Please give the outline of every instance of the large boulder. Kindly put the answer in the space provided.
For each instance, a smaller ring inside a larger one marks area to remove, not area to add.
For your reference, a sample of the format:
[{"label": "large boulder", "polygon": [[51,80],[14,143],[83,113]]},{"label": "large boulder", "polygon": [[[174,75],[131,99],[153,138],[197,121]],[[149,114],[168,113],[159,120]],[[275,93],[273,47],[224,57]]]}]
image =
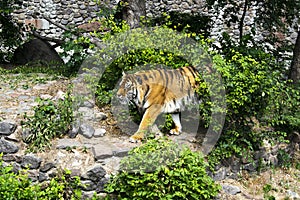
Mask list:
[{"label": "large boulder", "polygon": [[47,65],[59,65],[63,64],[63,61],[53,47],[47,42],[40,39],[33,39],[29,41],[18,47],[15,51],[13,56],[12,61],[14,64],[23,65],[29,63],[33,63]]}]

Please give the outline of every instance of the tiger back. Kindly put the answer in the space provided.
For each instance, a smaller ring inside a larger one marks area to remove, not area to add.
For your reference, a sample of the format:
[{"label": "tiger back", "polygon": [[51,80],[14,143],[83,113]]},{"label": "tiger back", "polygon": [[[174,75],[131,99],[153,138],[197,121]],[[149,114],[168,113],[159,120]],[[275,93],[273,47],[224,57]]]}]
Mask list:
[{"label": "tiger back", "polygon": [[123,74],[117,94],[117,97],[122,104],[132,103],[136,105],[143,116],[137,131],[130,139],[131,142],[136,142],[143,139],[145,133],[148,129],[155,121],[159,114],[164,113],[170,113],[175,125],[174,129],[170,130],[170,134],[174,134],[178,135],[182,130],[179,113],[185,109],[186,105],[191,104],[199,103],[198,97],[195,91],[198,85],[197,78],[199,74],[194,67],[189,66],[176,69],[161,69],[140,71],[133,74]]}]

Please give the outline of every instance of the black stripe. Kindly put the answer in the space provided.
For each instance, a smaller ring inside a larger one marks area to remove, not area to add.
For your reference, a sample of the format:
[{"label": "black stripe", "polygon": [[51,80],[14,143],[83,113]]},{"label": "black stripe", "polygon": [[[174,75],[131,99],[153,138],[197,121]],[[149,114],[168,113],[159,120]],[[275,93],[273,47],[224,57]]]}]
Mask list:
[{"label": "black stripe", "polygon": [[143,78],[143,79],[147,81],[148,80],[148,76],[146,74],[142,74]]}]

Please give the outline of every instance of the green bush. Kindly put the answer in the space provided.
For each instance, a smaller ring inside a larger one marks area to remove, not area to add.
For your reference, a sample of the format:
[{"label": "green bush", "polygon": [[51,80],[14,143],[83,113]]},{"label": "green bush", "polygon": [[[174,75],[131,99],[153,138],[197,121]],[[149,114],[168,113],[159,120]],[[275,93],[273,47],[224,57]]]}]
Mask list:
[{"label": "green bush", "polygon": [[12,171],[13,167],[11,166],[4,166],[1,158],[0,163],[0,193],[1,199],[9,200],[10,199],[35,199],[39,190],[39,188],[37,185],[33,185],[27,175],[21,173],[17,174],[13,173]]},{"label": "green bush", "polygon": [[158,140],[150,140],[146,143],[130,151],[128,156],[121,161],[120,168],[120,172],[112,178],[110,182],[106,185],[106,190],[118,199],[201,199],[210,199],[217,195],[220,188],[206,173],[207,164],[205,162],[203,157],[200,153],[192,152],[188,147],[181,147],[175,143],[165,139],[160,139]]},{"label": "green bush", "polygon": [[38,105],[34,107],[34,115],[32,116],[25,115],[24,117],[25,121],[22,121],[22,124],[24,131],[29,131],[28,137],[24,138],[26,143],[29,143],[29,150],[32,151],[43,150],[46,146],[50,146],[51,144],[50,142],[53,138],[62,136],[69,130],[71,122],[73,121],[73,107],[72,99],[70,94],[66,93],[64,100],[59,99],[55,102],[49,99],[44,100],[40,99],[37,99]]},{"label": "green bush", "polygon": [[222,76],[224,85],[226,90],[226,100],[227,108],[225,125],[221,136],[216,147],[209,155],[210,164],[217,163],[221,160],[234,156],[243,157],[247,156],[251,158],[252,153],[259,148],[264,140],[268,141],[272,144],[280,142],[287,142],[287,136],[294,130],[299,130],[300,125],[299,116],[299,88],[291,85],[283,79],[283,72],[271,56],[258,50],[255,59],[250,55],[246,56],[234,50],[228,50],[227,54],[224,58],[217,54],[213,56],[213,63]]},{"label": "green bush", "polygon": [[30,200],[34,199],[49,200],[59,200],[68,199],[77,200],[81,199],[81,192],[80,187],[82,187],[80,182],[79,177],[71,177],[71,171],[67,170],[57,174],[57,176],[53,178],[48,182],[38,183],[33,183],[26,172],[26,170],[16,173],[12,172],[13,167],[9,165],[5,165],[2,161],[2,157],[0,154],[0,193],[1,199],[7,200],[14,199]]}]

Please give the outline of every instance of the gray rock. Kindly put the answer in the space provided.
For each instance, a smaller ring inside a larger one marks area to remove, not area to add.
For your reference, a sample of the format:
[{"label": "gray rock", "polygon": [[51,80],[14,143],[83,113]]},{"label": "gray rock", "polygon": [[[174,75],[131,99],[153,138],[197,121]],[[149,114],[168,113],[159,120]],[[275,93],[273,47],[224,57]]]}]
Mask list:
[{"label": "gray rock", "polygon": [[86,174],[87,176],[91,181],[98,182],[106,175],[106,171],[100,166],[97,166],[92,169],[86,172],[88,173]]},{"label": "gray rock", "polygon": [[59,139],[56,146],[57,149],[65,149],[69,147],[80,147],[81,145],[82,144],[78,141],[71,139]]},{"label": "gray rock", "polygon": [[42,160],[39,158],[33,155],[25,155],[22,160],[21,165],[24,168],[35,169],[39,168]]},{"label": "gray rock", "polygon": [[104,189],[105,184],[108,183],[109,179],[105,177],[103,178],[97,183],[96,192],[98,193],[105,192]]},{"label": "gray rock", "polygon": [[84,101],[81,106],[89,108],[94,108],[94,104],[95,106],[94,102],[90,101]]},{"label": "gray rock", "polygon": [[49,163],[46,163],[42,166],[40,168],[40,172],[46,172],[53,168],[55,168],[55,164],[51,162],[47,162]]},{"label": "gray rock", "polygon": [[37,170],[29,170],[27,171],[28,177],[29,179],[34,182],[38,181],[39,173]]},{"label": "gray rock", "polygon": [[98,120],[103,120],[107,119],[107,115],[105,113],[101,112],[96,112],[95,114],[95,118]]},{"label": "gray rock", "polygon": [[119,150],[113,151],[113,155],[117,157],[124,157],[128,155],[128,152],[132,149],[123,149]]},{"label": "gray rock", "polygon": [[62,25],[66,25],[70,22],[68,20],[64,19],[62,19],[61,22]]},{"label": "gray rock", "polygon": [[2,160],[6,162],[15,162],[20,163],[22,161],[22,157],[20,155],[10,154],[6,154],[2,156]]},{"label": "gray rock", "polygon": [[15,124],[7,122],[0,122],[0,135],[9,135],[11,134],[16,130],[17,126]]},{"label": "gray rock", "polygon": [[69,138],[74,138],[78,135],[79,129],[79,127],[75,125],[72,125],[70,131],[69,129],[68,134]]},{"label": "gray rock", "polygon": [[16,174],[21,170],[21,165],[17,163],[13,163],[12,165],[13,169],[12,167],[12,172]]},{"label": "gray rock", "polygon": [[99,128],[95,129],[94,137],[103,137],[105,135],[106,131],[106,130],[102,128]]},{"label": "gray rock", "polygon": [[81,180],[82,188],[84,191],[91,191],[96,189],[97,185],[97,183],[96,185],[93,181],[89,180],[83,180],[82,182]]},{"label": "gray rock", "polygon": [[225,167],[221,167],[218,171],[214,172],[213,177],[214,181],[218,181],[223,180],[226,178],[227,170]]},{"label": "gray rock", "polygon": [[19,148],[18,146],[12,143],[2,139],[0,139],[0,153],[2,153],[2,152],[6,154],[6,153],[11,154],[18,152]]},{"label": "gray rock", "polygon": [[106,143],[100,143],[91,147],[92,151],[92,152],[96,161],[108,158],[113,156],[114,154],[115,148],[110,145]]},{"label": "gray rock", "polygon": [[49,178],[48,177],[45,173],[41,172],[39,172],[38,177],[38,181],[41,182],[45,181]]},{"label": "gray rock", "polygon": [[300,199],[299,193],[298,195],[297,193],[290,190],[287,190],[287,194],[290,198],[295,199]]},{"label": "gray rock", "polygon": [[23,142],[28,143],[29,143],[29,137],[31,134],[30,130],[28,129],[26,129],[22,131],[22,138]]},{"label": "gray rock", "polygon": [[90,121],[95,119],[93,118],[95,118],[93,109],[86,107],[80,107],[78,110],[78,111],[82,117],[85,121]]},{"label": "gray rock", "polygon": [[95,132],[95,129],[90,125],[86,124],[82,124],[81,126],[80,124],[79,130],[79,134],[80,134],[87,138],[92,138]]},{"label": "gray rock", "polygon": [[233,195],[237,195],[236,194],[241,192],[241,189],[239,187],[232,185],[224,185],[226,184],[222,185],[222,188],[225,193]]}]

